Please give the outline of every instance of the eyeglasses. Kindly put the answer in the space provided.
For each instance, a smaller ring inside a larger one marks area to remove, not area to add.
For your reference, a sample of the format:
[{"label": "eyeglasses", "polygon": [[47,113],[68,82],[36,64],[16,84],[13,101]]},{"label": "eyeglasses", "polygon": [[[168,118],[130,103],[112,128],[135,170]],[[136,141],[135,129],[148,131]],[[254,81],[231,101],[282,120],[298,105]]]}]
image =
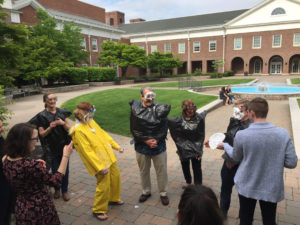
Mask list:
[{"label": "eyeglasses", "polygon": [[30,140],[35,141],[39,141],[39,138],[37,137],[33,137],[35,138],[31,138]]},{"label": "eyeglasses", "polygon": [[49,98],[46,100],[50,102],[51,101],[57,101],[57,97],[53,97],[55,98]]}]

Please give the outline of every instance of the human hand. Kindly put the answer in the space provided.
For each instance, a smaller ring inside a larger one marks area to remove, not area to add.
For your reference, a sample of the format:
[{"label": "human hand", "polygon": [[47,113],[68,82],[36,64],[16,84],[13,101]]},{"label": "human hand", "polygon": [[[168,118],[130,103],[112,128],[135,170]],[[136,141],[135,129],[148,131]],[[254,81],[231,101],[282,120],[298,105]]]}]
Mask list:
[{"label": "human hand", "polygon": [[204,142],[205,147],[209,147],[207,148],[211,147],[209,145],[209,140],[208,140]]},{"label": "human hand", "polygon": [[45,169],[46,167],[46,162],[45,161],[41,159],[39,159],[35,160],[43,164],[42,165]]},{"label": "human hand", "polygon": [[52,128],[56,127],[57,124],[56,121],[54,121],[50,123],[50,128]]},{"label": "human hand", "polygon": [[201,160],[201,157],[199,157],[195,158],[199,161]]},{"label": "human hand", "polygon": [[55,121],[56,123],[56,125],[63,125],[61,126],[65,125],[65,121],[64,121],[60,118],[59,118]]},{"label": "human hand", "polygon": [[121,148],[118,149],[119,153],[123,153],[124,152],[124,148],[119,147]]},{"label": "human hand", "polygon": [[221,144],[220,142],[217,146],[217,149],[224,150],[224,146],[222,141]]},{"label": "human hand", "polygon": [[145,144],[146,144],[151,148],[156,148],[157,146],[157,140],[153,139],[149,139],[145,141],[144,140]]},{"label": "human hand", "polygon": [[63,156],[70,157],[71,153],[72,155],[73,149],[73,144],[72,140],[69,144],[64,146],[63,152]]},{"label": "human hand", "polygon": [[108,168],[105,168],[99,172],[103,175],[106,175],[109,171],[109,169]]},{"label": "human hand", "polygon": [[225,165],[226,165],[227,168],[231,169],[234,165],[226,161]]}]

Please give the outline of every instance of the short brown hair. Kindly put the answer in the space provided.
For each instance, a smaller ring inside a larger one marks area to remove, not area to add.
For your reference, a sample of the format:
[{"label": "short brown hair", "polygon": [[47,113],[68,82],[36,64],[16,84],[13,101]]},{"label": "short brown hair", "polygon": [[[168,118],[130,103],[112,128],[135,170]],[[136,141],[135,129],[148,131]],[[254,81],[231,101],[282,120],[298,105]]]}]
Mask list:
[{"label": "short brown hair", "polygon": [[189,106],[192,105],[192,108],[193,106],[195,111],[196,111],[196,107],[194,103],[191,99],[187,99],[183,101],[182,104],[181,109],[182,107],[182,115],[185,116],[186,116],[186,112]]},{"label": "short brown hair", "polygon": [[45,102],[47,102],[48,98],[48,96],[53,94],[54,96],[54,93],[45,93],[43,96],[43,102],[45,103],[44,106],[46,109],[47,105]]},{"label": "short brown hair", "polygon": [[79,120],[79,121],[83,121],[86,114],[88,112],[92,109],[94,108],[92,104],[88,102],[80,102],[77,106],[77,108],[73,111],[75,118]]},{"label": "short brown hair", "polygon": [[27,123],[20,123],[15,125],[14,125],[9,131],[5,140],[4,146],[4,150],[7,155],[12,158],[23,157],[29,157],[31,153],[29,147],[29,141],[30,143],[32,137],[33,131],[36,127],[34,125]]},{"label": "short brown hair", "polygon": [[268,103],[265,99],[260,97],[257,97],[250,101],[249,106],[249,111],[251,110],[255,112],[255,116],[258,118],[266,118],[268,113],[269,108]]},{"label": "short brown hair", "polygon": [[237,100],[234,104],[235,106],[240,104],[244,104],[243,105],[246,111],[247,109],[248,111],[250,101],[246,99],[239,99],[241,100]]}]

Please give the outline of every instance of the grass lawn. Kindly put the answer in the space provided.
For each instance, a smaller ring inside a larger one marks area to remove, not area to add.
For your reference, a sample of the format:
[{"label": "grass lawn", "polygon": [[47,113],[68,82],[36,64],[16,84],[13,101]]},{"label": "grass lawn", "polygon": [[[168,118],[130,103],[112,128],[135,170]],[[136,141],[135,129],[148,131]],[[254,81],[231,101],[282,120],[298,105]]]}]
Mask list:
[{"label": "grass lawn", "polygon": [[[62,108],[66,108],[73,112],[79,102],[86,101],[91,103],[95,105],[96,111],[94,117],[95,121],[105,130],[114,133],[126,136],[131,136],[130,131],[129,125],[130,109],[128,102],[132,100],[140,100],[139,90],[133,89],[112,89],[88,94],[77,97],[66,102],[62,106]],[[171,111],[169,115],[170,117],[181,115],[181,105],[182,101],[189,98],[193,100],[197,106],[199,108],[217,99],[217,96],[210,96],[191,93],[187,91],[181,90],[157,90],[156,93],[157,94],[156,101],[160,103],[171,104]]]},{"label": "grass lawn", "polygon": [[[254,80],[255,79],[248,78],[246,79],[217,79],[203,80],[202,83],[203,86],[207,86],[224,85],[224,86],[238,84],[247,83]],[[156,83],[149,84],[150,87],[167,87],[178,88],[178,82],[176,81],[174,82],[170,82],[160,83],[154,84]],[[134,86],[136,87],[140,87],[145,85],[137,85],[139,86]]]},{"label": "grass lawn", "polygon": [[292,84],[300,84],[300,78],[292,78],[291,81]]},{"label": "grass lawn", "polygon": [[300,108],[300,98],[297,99],[297,100],[299,108]]}]

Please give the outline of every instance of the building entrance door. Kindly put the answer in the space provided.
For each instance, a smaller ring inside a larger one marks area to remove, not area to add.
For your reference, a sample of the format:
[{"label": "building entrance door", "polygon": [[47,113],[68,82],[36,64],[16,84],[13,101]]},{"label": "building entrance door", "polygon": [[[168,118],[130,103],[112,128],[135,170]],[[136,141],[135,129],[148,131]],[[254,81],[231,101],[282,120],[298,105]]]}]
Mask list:
[{"label": "building entrance door", "polygon": [[275,57],[275,58],[271,60],[270,67],[270,74],[281,74],[282,72],[282,59],[278,57]]}]

